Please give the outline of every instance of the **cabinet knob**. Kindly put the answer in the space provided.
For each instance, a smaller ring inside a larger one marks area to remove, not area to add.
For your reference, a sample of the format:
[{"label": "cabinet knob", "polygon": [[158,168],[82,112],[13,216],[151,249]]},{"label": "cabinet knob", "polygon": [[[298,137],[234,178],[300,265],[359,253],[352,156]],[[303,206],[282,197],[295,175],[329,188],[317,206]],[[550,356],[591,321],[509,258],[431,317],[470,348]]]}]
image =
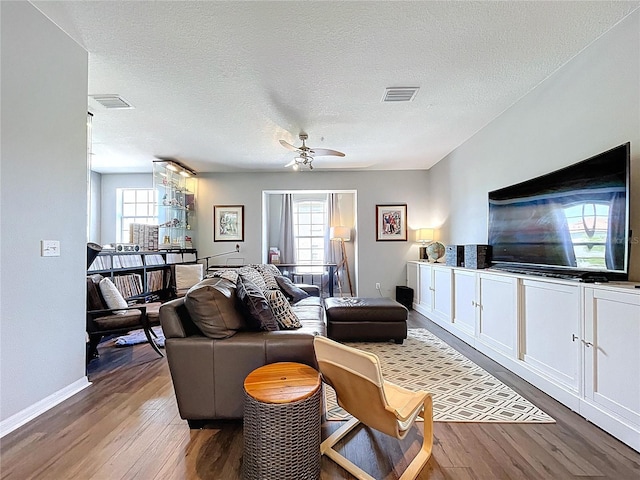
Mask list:
[{"label": "cabinet knob", "polygon": [[574,334],[572,334],[572,340],[574,343],[577,339],[578,341],[578,337]]},{"label": "cabinet knob", "polygon": [[474,306],[475,308],[476,304],[476,303],[473,299],[471,302],[472,306]]}]

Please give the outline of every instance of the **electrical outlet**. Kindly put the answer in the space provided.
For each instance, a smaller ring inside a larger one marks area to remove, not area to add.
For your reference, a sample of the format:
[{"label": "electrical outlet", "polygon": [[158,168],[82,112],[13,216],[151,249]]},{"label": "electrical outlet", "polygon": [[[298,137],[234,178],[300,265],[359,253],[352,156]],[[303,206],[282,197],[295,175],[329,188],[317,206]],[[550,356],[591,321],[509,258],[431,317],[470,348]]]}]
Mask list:
[{"label": "electrical outlet", "polygon": [[376,289],[379,290],[380,290],[381,286],[380,287],[380,283],[376,283]]},{"label": "electrical outlet", "polygon": [[56,256],[60,256],[60,242],[56,240],[41,240],[41,256],[45,257]]}]

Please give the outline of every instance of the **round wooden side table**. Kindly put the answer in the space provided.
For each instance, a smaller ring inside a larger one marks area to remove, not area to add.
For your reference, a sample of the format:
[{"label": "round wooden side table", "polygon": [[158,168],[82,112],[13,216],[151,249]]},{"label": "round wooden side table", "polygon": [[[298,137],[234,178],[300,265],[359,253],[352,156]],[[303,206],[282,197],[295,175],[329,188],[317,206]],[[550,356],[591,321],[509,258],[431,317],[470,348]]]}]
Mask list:
[{"label": "round wooden side table", "polygon": [[248,375],[244,383],[244,439],[243,478],[248,479],[273,480],[311,480],[320,478],[321,409],[322,393],[320,374],[314,369],[304,364],[289,362],[280,362],[259,367]]}]

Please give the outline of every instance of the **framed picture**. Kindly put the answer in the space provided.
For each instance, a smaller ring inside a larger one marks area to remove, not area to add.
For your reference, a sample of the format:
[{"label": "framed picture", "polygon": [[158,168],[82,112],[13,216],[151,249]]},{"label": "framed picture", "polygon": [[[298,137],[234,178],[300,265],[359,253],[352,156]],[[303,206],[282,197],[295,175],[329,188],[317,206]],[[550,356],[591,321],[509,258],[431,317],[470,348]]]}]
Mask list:
[{"label": "framed picture", "polygon": [[407,204],[386,204],[384,205],[376,205],[376,241],[407,241]]},{"label": "framed picture", "polygon": [[244,205],[214,205],[214,242],[233,241],[244,241]]}]

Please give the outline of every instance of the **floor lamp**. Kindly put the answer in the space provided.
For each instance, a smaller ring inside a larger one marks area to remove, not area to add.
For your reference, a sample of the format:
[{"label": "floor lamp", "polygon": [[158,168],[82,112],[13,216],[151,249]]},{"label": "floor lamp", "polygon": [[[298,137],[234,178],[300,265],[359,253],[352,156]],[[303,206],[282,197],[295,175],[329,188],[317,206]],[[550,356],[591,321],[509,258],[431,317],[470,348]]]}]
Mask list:
[{"label": "floor lamp", "polygon": [[338,276],[338,284],[342,293],[342,290],[339,273],[341,268],[346,271],[349,288],[349,294],[353,295],[352,285],[350,275],[348,260],[345,248],[345,242],[350,241],[350,228],[343,226],[330,227],[330,240],[340,241],[341,251],[341,259],[336,268],[336,273]]}]

